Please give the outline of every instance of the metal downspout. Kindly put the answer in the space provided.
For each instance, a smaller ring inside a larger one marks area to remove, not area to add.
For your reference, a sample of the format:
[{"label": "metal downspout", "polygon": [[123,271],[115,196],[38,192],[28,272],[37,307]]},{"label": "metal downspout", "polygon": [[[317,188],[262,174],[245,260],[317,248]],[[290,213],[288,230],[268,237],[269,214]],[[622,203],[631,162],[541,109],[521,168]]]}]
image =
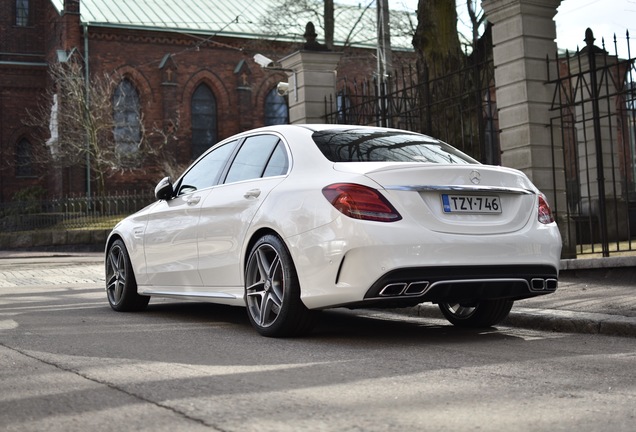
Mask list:
[{"label": "metal downspout", "polygon": [[[88,33],[88,24],[83,22],[84,50],[84,56],[85,82],[85,109],[88,110],[89,106],[89,56]],[[88,136],[86,136],[86,194],[89,199],[91,195],[91,183],[90,150]]]}]

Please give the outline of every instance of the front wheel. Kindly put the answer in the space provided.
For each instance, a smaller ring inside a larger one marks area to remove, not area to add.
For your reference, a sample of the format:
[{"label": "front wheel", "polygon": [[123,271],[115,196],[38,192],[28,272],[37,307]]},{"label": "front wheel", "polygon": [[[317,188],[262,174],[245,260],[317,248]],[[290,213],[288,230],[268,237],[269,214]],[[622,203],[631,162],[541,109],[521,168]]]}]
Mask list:
[{"label": "front wheel", "polygon": [[513,305],[513,301],[504,299],[496,299],[494,300],[484,300],[476,303],[466,304],[454,302],[450,303],[440,303],[439,307],[442,313],[449,322],[457,326],[469,328],[484,328],[493,326],[499,323],[507,317]]},{"label": "front wheel", "polygon": [[117,311],[134,311],[143,310],[147,305],[150,299],[150,296],[142,296],[137,293],[137,284],[128,253],[123,241],[117,240],[110,246],[106,255],[105,265],[106,287],[107,297],[111,308]]},{"label": "front wheel", "polygon": [[256,242],[251,251],[248,259],[245,274],[246,305],[249,319],[254,328],[263,336],[274,337],[282,337],[298,335],[309,331],[313,323],[313,312],[308,310],[300,299],[300,288],[298,278],[290,254],[282,241],[274,235],[265,235]]}]

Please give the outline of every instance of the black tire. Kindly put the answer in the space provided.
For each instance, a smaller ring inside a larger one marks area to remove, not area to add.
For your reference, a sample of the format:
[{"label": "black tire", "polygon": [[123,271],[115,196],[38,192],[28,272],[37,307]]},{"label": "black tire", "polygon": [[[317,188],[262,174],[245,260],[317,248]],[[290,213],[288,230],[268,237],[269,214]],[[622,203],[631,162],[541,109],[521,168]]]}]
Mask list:
[{"label": "black tire", "polygon": [[145,309],[150,299],[150,296],[142,296],[137,293],[137,284],[128,253],[123,241],[118,239],[112,243],[107,252],[105,262],[106,290],[109,303],[112,309],[118,311],[137,311]]},{"label": "black tire", "polygon": [[486,300],[473,304],[467,305],[460,303],[440,303],[439,307],[442,313],[447,320],[454,325],[467,328],[485,328],[493,326],[499,323],[507,317],[512,307],[514,302],[506,299],[498,299],[494,300]]},{"label": "black tire", "polygon": [[260,238],[252,248],[248,258],[245,273],[245,300],[249,319],[252,325],[261,335],[269,337],[284,337],[297,336],[309,332],[313,326],[315,313],[307,309],[300,299],[300,286],[294,265],[290,254],[282,241],[277,236],[269,234]]}]

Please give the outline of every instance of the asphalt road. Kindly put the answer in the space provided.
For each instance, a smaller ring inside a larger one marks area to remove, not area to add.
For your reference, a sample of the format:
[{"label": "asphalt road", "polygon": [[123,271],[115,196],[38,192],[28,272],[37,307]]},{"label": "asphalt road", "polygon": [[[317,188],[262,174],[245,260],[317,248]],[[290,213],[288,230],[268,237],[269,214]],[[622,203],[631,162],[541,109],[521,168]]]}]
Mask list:
[{"label": "asphalt road", "polygon": [[102,265],[80,259],[54,260],[0,260],[0,429],[4,431],[99,431],[132,430],[164,431],[409,431],[413,430],[548,431],[633,431],[636,427],[636,339],[594,335],[556,333],[501,327],[483,332],[456,329],[444,321],[372,311],[337,310],[324,313],[319,325],[310,337],[283,340],[262,338],[250,327],[244,309],[204,304],[152,300],[147,312],[130,314],[114,312],[108,307],[102,285]]}]

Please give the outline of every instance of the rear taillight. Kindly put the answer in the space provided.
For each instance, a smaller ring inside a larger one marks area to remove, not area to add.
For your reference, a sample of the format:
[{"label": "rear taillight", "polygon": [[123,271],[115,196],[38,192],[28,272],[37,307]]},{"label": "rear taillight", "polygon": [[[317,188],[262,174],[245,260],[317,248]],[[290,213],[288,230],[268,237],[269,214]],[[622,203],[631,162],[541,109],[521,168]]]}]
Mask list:
[{"label": "rear taillight", "polygon": [[329,202],[339,211],[345,215],[357,219],[385,222],[393,222],[402,219],[401,215],[395,209],[377,190],[363,185],[347,183],[338,183],[324,187],[322,192]]},{"label": "rear taillight", "polygon": [[538,198],[538,221],[543,224],[548,224],[554,222],[554,218],[552,214],[551,210],[546,200],[544,195],[540,194]]}]

